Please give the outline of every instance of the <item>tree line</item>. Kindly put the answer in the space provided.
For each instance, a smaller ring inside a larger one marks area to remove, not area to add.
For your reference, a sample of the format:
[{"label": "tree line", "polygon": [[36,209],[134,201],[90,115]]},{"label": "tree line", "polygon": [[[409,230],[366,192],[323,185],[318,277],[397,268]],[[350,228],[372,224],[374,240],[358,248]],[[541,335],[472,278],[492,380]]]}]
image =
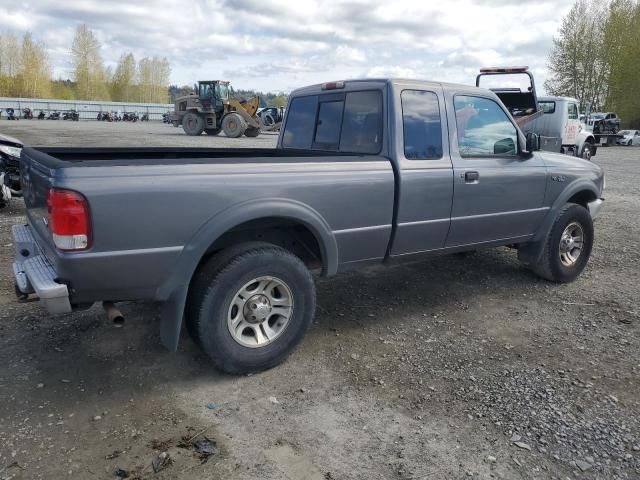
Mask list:
[{"label": "tree line", "polygon": [[607,4],[597,0],[578,0],[563,20],[558,36],[553,38],[553,46],[548,59],[548,66],[551,75],[545,83],[545,89],[552,95],[568,96],[577,98],[584,109],[592,111],[614,111],[621,117],[624,127],[640,127],[640,2],[636,0],[613,0]]},{"label": "tree line", "polygon": [[20,39],[11,33],[0,33],[0,96],[11,97],[44,98],[159,103],[167,103],[169,99],[168,89],[171,67],[166,58],[148,57],[136,60],[132,53],[126,53],[121,56],[115,70],[106,66],[100,53],[101,45],[94,32],[85,25],[80,25],[76,30],[70,50],[72,73],[70,80],[53,80],[51,67],[44,42],[33,40],[31,33],[25,33]]}]

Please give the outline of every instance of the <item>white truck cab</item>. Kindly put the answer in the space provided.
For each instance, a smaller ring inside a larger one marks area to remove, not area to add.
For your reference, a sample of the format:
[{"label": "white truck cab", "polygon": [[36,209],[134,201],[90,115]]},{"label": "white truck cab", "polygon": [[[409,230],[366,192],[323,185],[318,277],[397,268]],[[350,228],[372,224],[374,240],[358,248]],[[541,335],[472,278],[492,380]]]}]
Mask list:
[{"label": "white truck cab", "polygon": [[534,133],[540,136],[540,148],[544,150],[575,155],[589,160],[595,154],[599,138],[585,128],[580,119],[579,110],[579,102],[575,98],[554,96],[538,97],[533,76],[526,65],[518,67],[486,67],[481,69],[476,79],[476,86],[480,86],[481,80],[489,84],[489,88],[497,95],[510,112],[524,133]]},{"label": "white truck cab", "polygon": [[586,129],[579,116],[579,103],[577,99],[571,97],[551,96],[540,96],[538,100],[538,105],[543,114],[524,126],[523,130],[534,132],[541,136],[541,148],[545,150],[569,153],[589,159],[596,153],[596,140],[592,132]]}]

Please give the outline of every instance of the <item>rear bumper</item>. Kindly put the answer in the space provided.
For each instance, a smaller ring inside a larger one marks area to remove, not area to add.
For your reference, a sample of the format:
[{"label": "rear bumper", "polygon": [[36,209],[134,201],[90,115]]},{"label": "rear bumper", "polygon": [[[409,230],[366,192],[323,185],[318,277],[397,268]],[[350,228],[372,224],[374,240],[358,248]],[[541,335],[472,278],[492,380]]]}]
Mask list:
[{"label": "rear bumper", "polygon": [[29,226],[21,225],[14,225],[12,229],[16,260],[13,265],[13,270],[17,288],[23,294],[36,294],[44,308],[50,313],[59,314],[71,312],[72,308],[69,299],[69,292],[66,285],[56,282],[58,275],[38,246],[33,236]]},{"label": "rear bumper", "polygon": [[589,213],[590,213],[592,219],[595,220],[599,215],[604,202],[604,199],[597,199],[587,204]]}]

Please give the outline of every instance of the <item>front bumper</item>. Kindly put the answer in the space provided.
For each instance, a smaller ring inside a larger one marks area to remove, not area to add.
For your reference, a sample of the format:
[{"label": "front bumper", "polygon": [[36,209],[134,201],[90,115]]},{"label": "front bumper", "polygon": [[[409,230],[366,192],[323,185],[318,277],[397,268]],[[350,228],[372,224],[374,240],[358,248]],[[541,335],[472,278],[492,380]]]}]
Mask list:
[{"label": "front bumper", "polygon": [[604,202],[604,199],[597,199],[587,204],[588,208],[588,210],[593,221],[594,220],[599,216],[599,214]]},{"label": "front bumper", "polygon": [[71,312],[72,308],[69,299],[69,293],[67,285],[56,282],[57,275],[53,267],[39,248],[29,226],[23,225],[14,225],[12,229],[16,260],[13,265],[13,269],[17,290],[24,295],[35,293],[43,306],[49,313],[58,314]]}]

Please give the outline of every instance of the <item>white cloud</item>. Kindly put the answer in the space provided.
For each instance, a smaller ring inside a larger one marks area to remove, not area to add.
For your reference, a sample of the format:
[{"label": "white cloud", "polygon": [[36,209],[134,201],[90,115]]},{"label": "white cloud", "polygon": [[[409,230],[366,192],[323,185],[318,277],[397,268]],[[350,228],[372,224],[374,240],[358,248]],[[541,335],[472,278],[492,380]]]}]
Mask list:
[{"label": "white cloud", "polygon": [[473,83],[478,67],[485,65],[530,65],[540,86],[546,75],[546,54],[562,17],[574,0],[450,0],[446,2],[417,2],[413,0],[296,0],[157,0],[133,3],[129,0],[41,0],[0,7],[0,30],[29,31],[46,43],[56,74],[66,77],[69,73],[68,53],[75,27],[84,22],[96,32],[103,45],[102,51],[106,62],[112,66],[123,52],[132,51],[137,57],[153,55],[167,56],[173,66],[172,82],[189,85],[196,79],[228,77],[238,88],[254,88],[262,90],[287,90],[309,83],[360,76],[396,76]]}]

